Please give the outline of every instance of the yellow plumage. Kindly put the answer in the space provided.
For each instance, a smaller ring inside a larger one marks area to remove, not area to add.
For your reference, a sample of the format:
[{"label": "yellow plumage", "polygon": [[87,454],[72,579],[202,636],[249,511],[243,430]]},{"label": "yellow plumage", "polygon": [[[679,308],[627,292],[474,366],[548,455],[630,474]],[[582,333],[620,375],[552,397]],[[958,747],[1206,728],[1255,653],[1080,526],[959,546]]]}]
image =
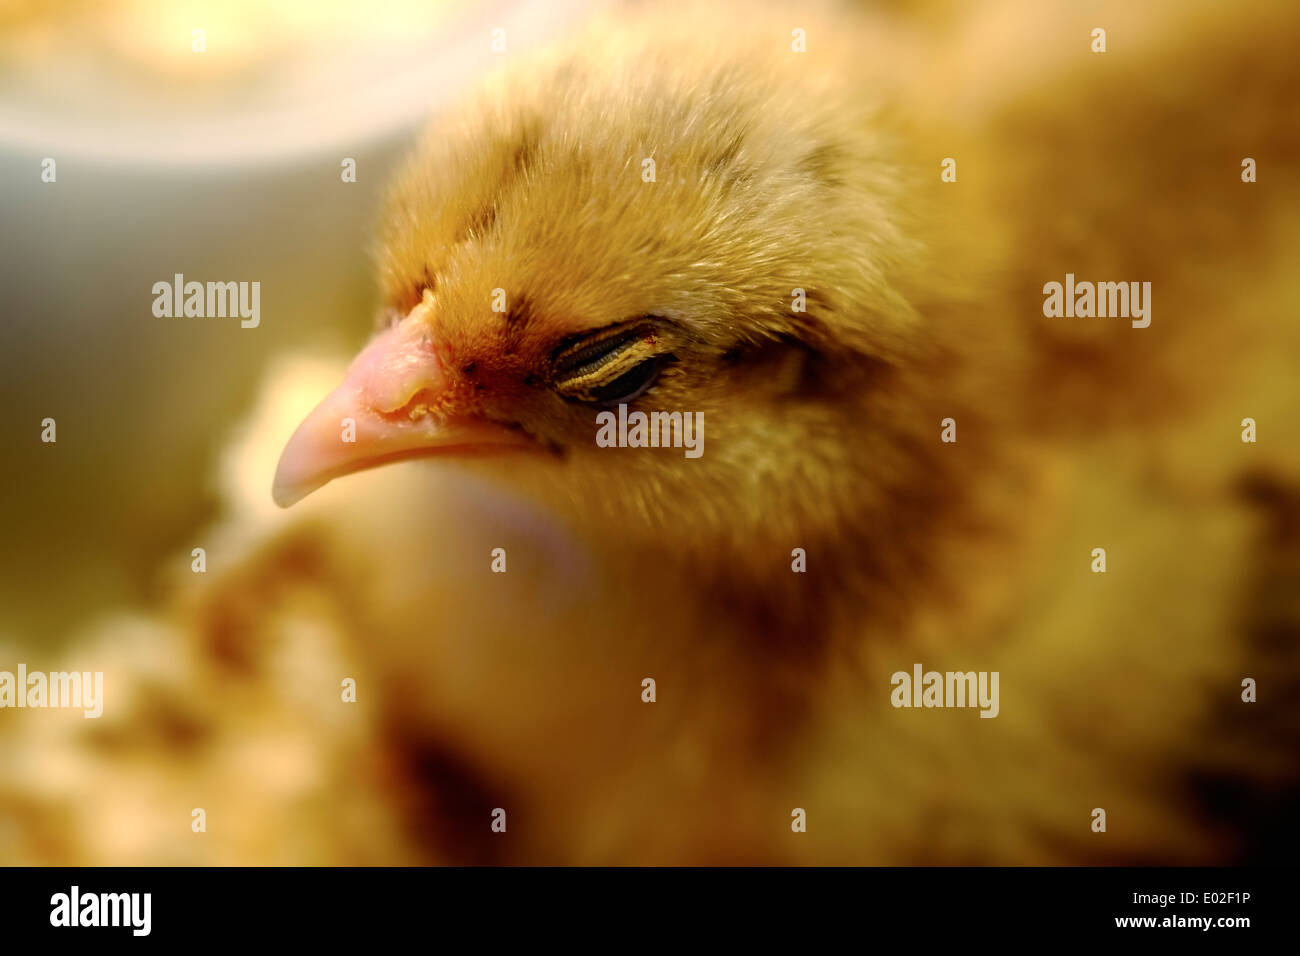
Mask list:
[{"label": "yellow plumage", "polygon": [[[1289,392],[1300,359],[1295,314],[1297,17],[1287,6],[1257,3],[1225,12],[1214,4],[1107,5],[1074,12],[1028,4],[920,5],[918,15],[843,10],[614,13],[546,57],[510,68],[455,113],[437,118],[392,189],[376,247],[385,318],[427,302],[465,408],[520,427],[552,452],[522,460],[412,463],[338,481],[284,517],[244,489],[268,476],[304,378],[334,376],[286,366],[231,455],[226,535],[248,553],[242,564],[179,600],[158,646],[191,648],[142,722],[189,720],[183,737],[158,745],[132,731],[84,742],[105,776],[76,777],[172,817],[206,801],[250,829],[209,839],[192,857],[224,862],[897,863],[1222,862],[1268,855],[1269,787],[1295,792],[1294,733],[1275,696],[1294,682],[1295,654],[1266,635],[1294,634],[1295,540],[1262,536],[1269,522],[1295,521],[1300,435]],[[705,455],[596,447],[591,409],[539,384],[558,346],[580,333],[651,315],[672,357],[647,395],[654,407],[704,413]],[[890,674],[919,662],[940,670],[999,670],[1001,715],[891,708]],[[1153,282],[1152,323],[1044,317],[1041,287],[1065,275]],[[170,841],[109,842],[84,809],[72,852],[32,839],[17,856],[96,862],[172,861]],[[336,684],[357,677],[359,706],[339,715]],[[281,768],[284,778],[248,772],[244,749]],[[1261,704],[1239,702],[1245,676],[1260,680]],[[1240,419],[1260,421],[1260,443],[1240,442]],[[1241,157],[1258,159],[1259,183],[1240,181]],[[1109,52],[1090,52],[1090,29],[1108,29]],[[489,831],[493,808],[509,811],[508,833]],[[808,833],[791,833],[792,808],[808,810]],[[1089,571],[1094,547],[1108,550],[1107,574]],[[791,51],[791,28],[806,29],[808,53]],[[1107,833],[1089,829],[1093,808],[1107,808]],[[940,180],[943,158],[957,159],[957,182]],[[505,317],[486,308],[496,289],[505,291]],[[508,553],[507,574],[489,568],[496,547]],[[645,677],[657,681],[654,705],[640,699]],[[807,573],[792,572],[792,550],[806,551]],[[86,789],[49,804],[82,807]]]}]

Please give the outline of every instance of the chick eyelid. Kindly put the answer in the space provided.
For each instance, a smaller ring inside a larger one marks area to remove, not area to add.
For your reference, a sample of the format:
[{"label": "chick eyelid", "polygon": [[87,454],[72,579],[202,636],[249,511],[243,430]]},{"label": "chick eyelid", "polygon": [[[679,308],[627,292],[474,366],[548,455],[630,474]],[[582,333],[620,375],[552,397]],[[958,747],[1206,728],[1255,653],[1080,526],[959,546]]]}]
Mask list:
[{"label": "chick eyelid", "polygon": [[674,359],[671,355],[659,355],[642,361],[612,379],[591,385],[582,396],[583,401],[605,405],[630,402],[642,395],[655,383],[662,368]]},{"label": "chick eyelid", "polygon": [[632,327],[616,326],[582,338],[557,350],[552,359],[552,385],[559,391],[573,397],[582,398],[601,386],[614,381],[634,368],[659,355],[658,339],[650,325],[641,324]]},{"label": "chick eyelid", "polygon": [[633,344],[639,339],[655,340],[653,330],[645,323],[630,326],[622,324],[607,327],[592,333],[583,334],[569,339],[554,351],[551,359],[552,367],[558,371],[565,372],[600,362],[604,358],[616,354],[619,349]]}]

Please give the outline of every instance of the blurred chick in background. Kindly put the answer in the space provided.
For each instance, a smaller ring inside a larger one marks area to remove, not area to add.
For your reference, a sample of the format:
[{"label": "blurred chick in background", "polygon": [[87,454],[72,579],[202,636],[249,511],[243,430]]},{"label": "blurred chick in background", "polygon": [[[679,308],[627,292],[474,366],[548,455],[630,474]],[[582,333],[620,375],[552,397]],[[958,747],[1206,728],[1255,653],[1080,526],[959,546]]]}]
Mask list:
[{"label": "blurred chick in background", "polygon": [[[1300,674],[1300,432],[1290,386],[1300,365],[1295,258],[1299,12],[1284,3],[1104,5],[1081,12],[1037,5],[920,3],[822,11],[617,9],[549,56],[512,67],[456,113],[439,117],[393,187],[381,226],[379,332],[289,442],[276,470],[274,514],[264,488],[307,383],[332,379],[335,370],[286,361],[224,462],[228,514],[210,535],[210,573],[158,621],[122,623],[130,639],[100,638],[126,705],[95,726],[20,740],[0,800],[23,811],[16,859],[66,862],[979,863],[1206,863],[1278,858],[1292,845],[1300,730],[1286,705]],[[1001,672],[1001,715],[890,707],[891,673],[925,668]],[[1044,318],[1042,285],[1070,271],[1081,279],[1152,282],[1151,321]],[[705,451],[596,447],[596,413],[620,401],[640,409],[704,413]],[[1240,702],[1241,678],[1259,680],[1260,703]],[[206,808],[208,833],[190,834],[190,808]],[[1260,422],[1259,444],[1239,440],[1243,417]],[[357,705],[339,703],[342,679],[357,680]],[[1107,29],[1109,53],[1089,51],[1095,26]],[[1244,156],[1258,161],[1259,183],[1240,181]],[[1095,547],[1108,550],[1106,574],[1089,570]],[[942,158],[956,158],[957,182],[940,181]],[[790,830],[793,808],[808,811],[808,832]],[[806,30],[808,53],[791,51],[793,27]],[[1090,829],[1095,807],[1107,810],[1107,832]],[[506,833],[491,831],[493,809],[507,811]],[[349,474],[416,455],[429,460]]]}]

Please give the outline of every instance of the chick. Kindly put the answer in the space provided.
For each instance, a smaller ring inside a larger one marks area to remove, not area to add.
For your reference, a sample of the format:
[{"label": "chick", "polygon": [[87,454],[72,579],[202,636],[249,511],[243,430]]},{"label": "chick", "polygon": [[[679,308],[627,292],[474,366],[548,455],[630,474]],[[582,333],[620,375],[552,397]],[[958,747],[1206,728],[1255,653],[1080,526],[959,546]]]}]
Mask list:
[{"label": "chick", "polygon": [[[1242,608],[1251,606],[1255,516],[1232,492],[1235,474],[1259,467],[1235,431],[1243,408],[1280,408],[1277,388],[1242,388],[1239,370],[1265,341],[1294,375],[1297,337],[1270,324],[1271,303],[1296,303],[1296,288],[1269,242],[1295,250],[1293,184],[1253,192],[1238,177],[1240,156],[1264,157],[1278,172],[1298,158],[1294,125],[1283,120],[1300,78],[1285,48],[1298,35],[1295,13],[1262,3],[1229,27],[1210,6],[1179,7],[1185,28],[1163,40],[1151,16],[1113,6],[1081,16],[1025,10],[1018,29],[998,10],[941,39],[842,14],[833,28],[805,15],[814,53],[792,55],[782,19],[737,33],[690,15],[607,23],[551,61],[507,77],[457,115],[440,118],[393,188],[379,252],[385,327],[287,447],[275,491],[285,504],[327,478],[401,454],[489,452],[475,472],[513,486],[578,527],[612,570],[584,635],[558,618],[529,624],[558,660],[532,660],[535,681],[510,682],[519,719],[569,736],[570,758],[528,759],[539,738],[464,701],[451,719],[500,725],[481,739],[480,759],[503,770],[548,811],[608,815],[620,799],[630,819],[589,847],[553,836],[523,858],[634,860],[786,859],[845,862],[1208,861],[1269,852],[1248,818],[1206,822],[1205,796],[1225,786],[1246,806],[1255,786],[1295,786],[1275,762],[1297,742],[1274,711],[1223,723],[1249,669],[1292,683],[1296,660],[1242,641]],[[992,723],[890,709],[888,675],[919,660],[1001,672],[1014,704]],[[1040,286],[1067,273],[1153,282],[1153,324],[1044,318]],[[607,449],[594,442],[600,410],[619,405],[703,413],[708,450],[696,461],[668,449]],[[574,669],[590,654],[618,661],[591,671],[626,688],[654,673],[694,742],[658,740]],[[652,786],[677,820],[705,803],[733,809],[674,840],[636,836],[635,794]],[[1034,62],[1034,88],[975,71],[1002,52],[1050,47],[1055,63]],[[614,765],[619,742],[596,731],[574,740],[573,723],[613,718],[646,748]],[[811,801],[822,807],[822,836],[792,843],[777,822]],[[1230,773],[1182,742],[1199,734],[1254,755]],[[1098,18],[1142,54],[1094,54],[1086,41]],[[1091,548],[1109,542],[1132,562],[1106,579],[1089,571]],[[1098,805],[1118,819],[1103,844],[1085,823]],[[590,764],[618,767],[618,781],[588,782]],[[960,156],[957,183],[940,179],[941,157]],[[411,635],[391,666],[423,660]],[[486,640],[477,650],[499,666],[505,645]],[[339,443],[341,419],[356,420],[358,442]],[[1295,483],[1295,452],[1270,458]],[[1232,315],[1234,334],[1208,326],[1210,314]],[[1178,459],[1195,461],[1198,478],[1169,472]]]},{"label": "chick", "polygon": [[[438,117],[391,191],[377,251],[382,299],[377,334],[286,446],[273,485],[286,519],[235,509],[228,532],[256,543],[242,564],[184,603],[200,656],[237,669],[250,697],[284,695],[267,658],[296,643],[285,616],[305,607],[332,668],[364,674],[373,709],[323,762],[322,792],[365,752],[380,755],[349,819],[418,838],[408,853],[432,861],[590,863],[861,863],[1224,862],[1280,854],[1298,736],[1278,705],[1294,682],[1296,552],[1294,526],[1300,428],[1285,411],[1300,344],[1275,318],[1300,302],[1292,269],[1297,191],[1280,173],[1300,158],[1294,123],[1296,11],[1260,2],[1227,17],[1212,4],[1105,6],[1078,13],[1025,4],[925,5],[933,19],[827,11],[618,12],[544,58],[509,69],[460,111]],[[1044,316],[1042,285],[1065,275],[1153,282],[1152,325]],[[1001,672],[1000,716],[891,707],[891,673],[926,668]],[[598,446],[599,415],[616,406],[703,415],[705,452]],[[356,860],[356,826],[312,859]],[[1236,422],[1248,415],[1269,423],[1268,443],[1243,445]],[[1274,688],[1253,711],[1238,698],[1246,675]],[[1278,177],[1247,186],[1238,177],[1243,155]],[[1112,51],[1092,54],[1089,35],[1104,22]],[[1105,575],[1090,570],[1094,547],[1110,552]],[[943,158],[957,159],[957,182],[940,179]],[[1090,828],[1097,806],[1110,816],[1106,834]],[[807,811],[808,832],[791,831],[793,809]],[[496,808],[510,817],[504,834],[489,827]],[[488,562],[497,547],[509,558],[503,575]],[[335,480],[410,457],[430,459]]]}]

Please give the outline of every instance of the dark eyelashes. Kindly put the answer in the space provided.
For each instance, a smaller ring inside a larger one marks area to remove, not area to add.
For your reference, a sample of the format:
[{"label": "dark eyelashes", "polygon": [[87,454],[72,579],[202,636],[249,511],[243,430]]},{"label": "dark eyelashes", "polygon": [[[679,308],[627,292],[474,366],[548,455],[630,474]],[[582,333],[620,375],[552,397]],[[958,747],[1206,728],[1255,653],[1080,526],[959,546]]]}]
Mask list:
[{"label": "dark eyelashes", "polygon": [[607,383],[590,389],[588,401],[603,404],[628,402],[640,396],[652,385],[662,368],[675,359],[670,355],[662,355],[645,360]]},{"label": "dark eyelashes", "polygon": [[673,358],[662,351],[656,328],[646,320],[629,325],[619,325],[580,336],[561,344],[552,355],[550,381],[555,391],[565,399],[595,403],[608,403],[633,398],[646,390],[664,364]]},{"label": "dark eyelashes", "polygon": [[596,333],[596,337],[583,336],[574,342],[560,346],[552,356],[553,375],[557,378],[565,378],[589,375],[609,363],[626,348],[640,339],[654,337],[649,327],[640,326],[615,331],[610,334]]}]

